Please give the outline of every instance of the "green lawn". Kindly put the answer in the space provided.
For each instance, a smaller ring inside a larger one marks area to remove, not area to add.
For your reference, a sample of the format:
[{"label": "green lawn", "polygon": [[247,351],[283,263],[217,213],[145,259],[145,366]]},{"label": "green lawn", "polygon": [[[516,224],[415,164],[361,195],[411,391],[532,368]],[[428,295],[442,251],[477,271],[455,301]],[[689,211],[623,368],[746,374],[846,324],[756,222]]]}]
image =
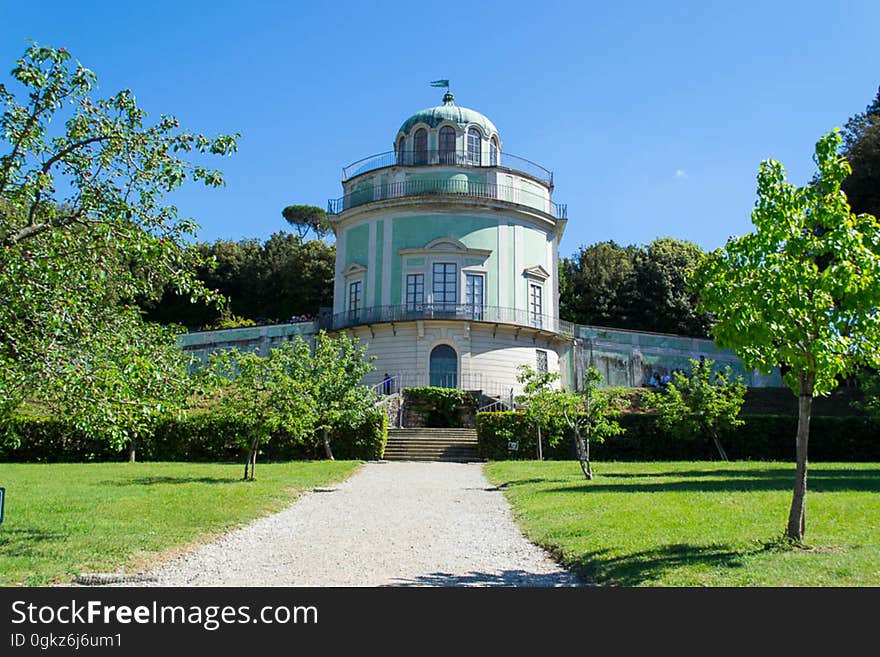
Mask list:
[{"label": "green lawn", "polygon": [[767,462],[594,463],[596,477],[592,482],[585,481],[576,462],[495,462],[485,465],[486,474],[495,485],[502,486],[527,537],[544,546],[588,580],[603,585],[704,586],[880,586],[880,463],[825,463],[809,465],[806,535],[807,549],[785,547],[780,541],[791,501],[794,464]]},{"label": "green lawn", "polygon": [[241,481],[243,466],[236,464],[157,463],[46,464],[0,464],[0,487],[6,487],[6,516],[0,527],[0,585],[41,585],[67,581],[77,572],[107,572],[123,567],[134,570],[155,560],[160,553],[217,535],[244,522],[280,508],[303,491],[345,478],[356,468],[359,462],[345,461],[258,463],[255,482]]}]

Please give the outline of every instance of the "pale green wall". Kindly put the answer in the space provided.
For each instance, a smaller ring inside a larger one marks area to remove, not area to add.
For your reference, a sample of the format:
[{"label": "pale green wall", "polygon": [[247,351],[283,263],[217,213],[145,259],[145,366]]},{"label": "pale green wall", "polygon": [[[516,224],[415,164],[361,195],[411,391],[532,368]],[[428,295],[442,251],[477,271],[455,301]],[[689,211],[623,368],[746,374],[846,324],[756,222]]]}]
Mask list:
[{"label": "pale green wall", "polygon": [[383,302],[382,295],[383,254],[384,244],[384,220],[379,219],[376,223],[376,245],[373,266],[375,271],[374,282],[375,297],[374,306],[386,305],[387,302]]},{"label": "pale green wall", "polygon": [[344,268],[352,264],[357,264],[368,266],[369,232],[369,227],[366,223],[346,230],[345,242],[346,252],[343,267]]}]

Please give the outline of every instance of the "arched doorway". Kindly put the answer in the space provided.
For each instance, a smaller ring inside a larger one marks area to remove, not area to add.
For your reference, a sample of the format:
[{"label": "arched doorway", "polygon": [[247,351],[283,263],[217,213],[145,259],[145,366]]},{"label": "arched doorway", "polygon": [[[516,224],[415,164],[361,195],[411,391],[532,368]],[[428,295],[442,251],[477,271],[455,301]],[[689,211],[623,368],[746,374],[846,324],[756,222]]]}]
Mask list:
[{"label": "arched doorway", "polygon": [[429,377],[431,386],[447,388],[458,388],[457,374],[458,370],[457,361],[457,355],[454,349],[448,345],[443,344],[435,347],[430,354],[430,358]]}]

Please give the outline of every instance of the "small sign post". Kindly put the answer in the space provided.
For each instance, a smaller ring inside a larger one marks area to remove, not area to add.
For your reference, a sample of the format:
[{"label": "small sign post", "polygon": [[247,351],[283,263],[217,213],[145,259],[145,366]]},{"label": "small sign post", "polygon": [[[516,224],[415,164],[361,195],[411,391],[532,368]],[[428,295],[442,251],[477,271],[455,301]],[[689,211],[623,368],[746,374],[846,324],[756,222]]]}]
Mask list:
[{"label": "small sign post", "polygon": [[508,444],[508,449],[511,451],[518,451],[518,441],[509,441]]},{"label": "small sign post", "polygon": [[4,516],[5,492],[5,488],[0,487],[0,524],[2,524]]}]

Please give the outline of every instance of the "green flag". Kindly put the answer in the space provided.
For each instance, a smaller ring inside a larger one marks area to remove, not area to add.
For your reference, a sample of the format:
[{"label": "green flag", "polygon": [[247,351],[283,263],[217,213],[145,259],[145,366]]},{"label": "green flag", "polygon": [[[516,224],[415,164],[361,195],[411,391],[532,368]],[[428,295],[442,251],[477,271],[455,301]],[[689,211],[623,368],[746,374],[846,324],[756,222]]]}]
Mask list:
[{"label": "green flag", "polygon": [[449,80],[447,79],[443,79],[439,80],[436,80],[429,83],[433,87],[442,87],[449,88]]}]

